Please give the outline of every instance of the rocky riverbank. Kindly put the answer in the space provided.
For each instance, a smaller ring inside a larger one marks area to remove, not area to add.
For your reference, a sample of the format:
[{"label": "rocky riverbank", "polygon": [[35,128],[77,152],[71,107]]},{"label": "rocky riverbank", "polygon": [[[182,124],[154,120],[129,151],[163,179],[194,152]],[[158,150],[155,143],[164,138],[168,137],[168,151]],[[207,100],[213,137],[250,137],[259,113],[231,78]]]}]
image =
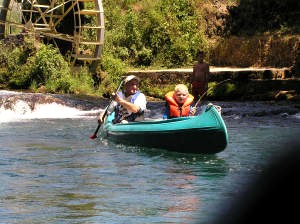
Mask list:
[{"label": "rocky riverbank", "polygon": [[[40,109],[41,105],[61,105],[70,108],[74,108],[80,111],[85,112],[83,116],[91,116],[96,117],[99,113],[99,111],[104,109],[107,105],[109,100],[97,97],[77,96],[76,95],[56,94],[29,93],[0,90],[0,115],[8,111],[15,114],[16,116],[33,113]],[[244,102],[236,101],[202,101],[199,106],[201,107],[209,102],[221,106],[223,115],[230,117],[250,117],[273,116],[282,116],[280,117],[294,116],[299,117],[300,109],[300,105],[287,101],[282,101],[278,102],[272,101],[248,101]],[[161,118],[164,110],[165,101],[151,101],[149,98],[147,108],[146,117],[153,118]],[[63,113],[54,106],[46,112],[53,115]],[[202,111],[199,107],[198,112]]]},{"label": "rocky riverbank", "polygon": [[[228,96],[213,98],[210,99],[223,100],[287,100],[300,102],[300,79],[297,77],[292,75],[290,68],[256,68],[252,67],[246,68],[220,67],[211,67],[210,72],[210,82],[219,82],[226,79],[231,79],[230,82],[235,85],[236,90],[234,96]],[[189,78],[192,72],[192,68],[188,68],[184,69],[149,70],[133,70],[128,72],[128,74],[137,76],[144,80],[146,80],[153,85],[157,85],[161,86],[179,83],[189,83]]]}]

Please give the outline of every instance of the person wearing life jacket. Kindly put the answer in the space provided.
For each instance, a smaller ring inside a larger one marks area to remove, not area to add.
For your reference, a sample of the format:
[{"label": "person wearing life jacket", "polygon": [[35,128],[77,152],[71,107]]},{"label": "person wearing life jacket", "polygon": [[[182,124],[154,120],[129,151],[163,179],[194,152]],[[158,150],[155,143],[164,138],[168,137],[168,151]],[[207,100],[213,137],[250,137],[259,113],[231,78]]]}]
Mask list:
[{"label": "person wearing life jacket", "polygon": [[[108,108],[109,114],[113,111],[115,112],[115,116],[113,122],[114,123],[126,123],[134,121],[139,121],[144,120],[144,112],[146,109],[146,105],[147,103],[145,95],[138,90],[139,84],[139,78],[133,75],[130,75],[125,78],[124,83],[124,87],[125,87],[123,92],[118,92],[117,94],[113,93],[114,101],[112,108]],[[101,113],[98,118],[98,122],[103,122],[103,113]]]},{"label": "person wearing life jacket", "polygon": [[162,119],[166,119],[178,117],[192,116],[194,115],[196,111],[196,106],[195,108],[190,105],[193,103],[194,97],[190,94],[189,94],[187,86],[183,84],[178,84],[177,86],[176,84],[174,91],[169,92],[165,95],[166,105],[166,109]]}]

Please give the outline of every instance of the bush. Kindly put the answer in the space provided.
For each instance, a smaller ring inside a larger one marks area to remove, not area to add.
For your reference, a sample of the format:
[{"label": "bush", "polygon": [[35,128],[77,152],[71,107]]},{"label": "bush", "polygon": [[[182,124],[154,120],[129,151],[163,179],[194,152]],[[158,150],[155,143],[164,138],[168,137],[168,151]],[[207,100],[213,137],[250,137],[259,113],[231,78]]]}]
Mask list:
[{"label": "bush", "polygon": [[9,77],[8,83],[10,87],[15,88],[22,88],[26,89],[29,87],[32,80],[31,74],[32,74],[33,67],[33,63],[32,62],[33,58],[29,57],[28,56],[28,55],[24,53],[23,48],[19,47],[15,47],[11,52],[8,52],[6,60],[8,73]]},{"label": "bush", "polygon": [[84,94],[86,95],[94,93],[94,89],[93,91],[94,86],[94,82],[90,73],[87,67],[81,67],[80,70],[74,73],[71,78],[71,82],[72,84],[70,88],[72,93],[79,94]]},{"label": "bush", "polygon": [[109,0],[104,3],[106,15],[106,37],[105,52],[109,52],[111,56],[122,60],[130,66],[147,66],[170,67],[178,67],[190,64],[195,56],[198,49],[207,51],[208,47],[208,42],[205,35],[205,29],[198,26],[199,13],[194,1],[178,0],[169,0],[161,1],[157,0],[149,1],[128,1],[121,4],[117,1],[113,0]]},{"label": "bush", "polygon": [[125,76],[127,72],[125,68],[125,65],[121,60],[114,57],[110,54],[105,54],[102,56],[101,63],[101,71],[105,71],[101,78],[101,85],[100,85],[98,90],[98,94],[106,96],[109,96],[113,91],[114,93],[121,80],[124,76]]},{"label": "bush", "polygon": [[143,46],[142,50],[138,51],[137,54],[137,58],[135,64],[137,66],[150,66],[153,59],[152,53],[151,49],[148,49],[144,47]]},{"label": "bush", "polygon": [[236,85],[232,83],[224,83],[220,85],[217,84],[219,83],[214,82],[210,82],[209,84],[209,88],[207,93],[207,97],[209,98],[216,99],[231,99],[237,97],[239,93],[237,92],[237,88],[238,89]]},{"label": "bush", "polygon": [[17,89],[30,89],[36,92],[42,90],[43,92],[60,93],[75,93],[86,94],[94,92],[94,83],[92,77],[87,68],[83,68],[72,76],[71,73],[71,68],[57,49],[51,45],[45,45],[32,40],[35,39],[25,38],[23,45],[15,46],[12,44],[0,44],[1,51],[0,52],[1,73],[0,82],[10,88]]},{"label": "bush", "polygon": [[46,86],[47,91],[52,92],[57,92],[66,93],[70,92],[72,83],[71,80],[71,70],[68,64],[64,59],[62,55],[58,51],[58,50],[51,45],[43,45],[36,54],[33,74],[33,79],[37,82],[39,86],[44,85]]}]

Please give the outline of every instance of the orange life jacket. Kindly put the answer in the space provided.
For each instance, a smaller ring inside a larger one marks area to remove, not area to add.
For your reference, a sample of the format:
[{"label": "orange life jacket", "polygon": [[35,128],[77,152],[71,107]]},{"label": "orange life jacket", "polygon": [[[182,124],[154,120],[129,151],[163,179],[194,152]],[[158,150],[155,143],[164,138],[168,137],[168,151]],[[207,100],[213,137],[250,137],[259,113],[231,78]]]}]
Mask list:
[{"label": "orange life jacket", "polygon": [[182,106],[179,106],[174,97],[174,91],[170,91],[172,92],[168,92],[165,96],[166,102],[168,103],[170,110],[170,117],[180,117],[189,116],[190,109],[190,105],[191,105],[194,99],[194,98],[190,93],[186,100]]}]

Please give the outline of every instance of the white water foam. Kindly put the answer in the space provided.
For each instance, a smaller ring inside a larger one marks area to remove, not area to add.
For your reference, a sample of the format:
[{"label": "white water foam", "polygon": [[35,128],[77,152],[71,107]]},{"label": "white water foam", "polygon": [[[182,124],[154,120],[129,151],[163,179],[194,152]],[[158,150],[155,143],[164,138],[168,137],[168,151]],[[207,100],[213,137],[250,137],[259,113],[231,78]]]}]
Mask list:
[{"label": "white water foam", "polygon": [[296,113],[294,116],[298,119],[300,119],[300,113]]},{"label": "white water foam", "polygon": [[0,90],[0,96],[9,95],[7,96],[12,95],[22,94],[22,92],[9,91],[5,90]]},{"label": "white water foam", "polygon": [[74,108],[55,103],[43,104],[36,104],[34,110],[31,109],[27,102],[21,100],[17,100],[11,109],[5,109],[2,105],[0,108],[0,123],[8,122],[21,121],[28,119],[44,119],[51,118],[55,119],[76,118],[95,118],[101,110],[96,110],[84,111]]}]

